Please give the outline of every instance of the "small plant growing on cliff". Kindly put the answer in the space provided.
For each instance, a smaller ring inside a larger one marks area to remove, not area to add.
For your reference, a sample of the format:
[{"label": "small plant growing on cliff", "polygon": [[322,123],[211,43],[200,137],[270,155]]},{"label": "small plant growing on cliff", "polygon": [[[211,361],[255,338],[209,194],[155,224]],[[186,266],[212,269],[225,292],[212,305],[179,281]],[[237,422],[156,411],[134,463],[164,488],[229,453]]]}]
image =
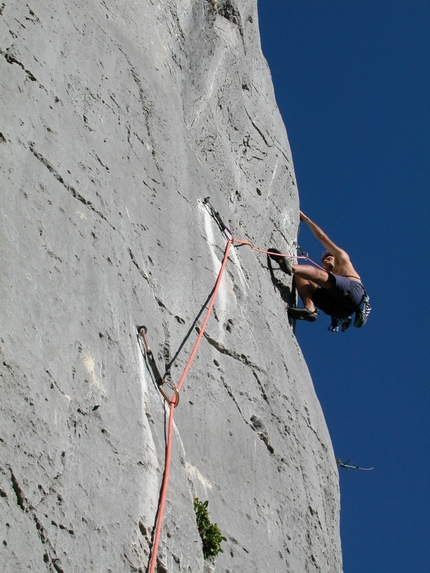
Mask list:
[{"label": "small plant growing on cliff", "polygon": [[196,516],[196,521],[199,533],[201,537],[203,545],[203,553],[205,560],[209,557],[215,557],[219,552],[223,552],[221,546],[221,542],[227,540],[222,535],[218,525],[210,522],[207,508],[208,504],[208,501],[202,502],[196,496],[194,499],[194,508]]}]

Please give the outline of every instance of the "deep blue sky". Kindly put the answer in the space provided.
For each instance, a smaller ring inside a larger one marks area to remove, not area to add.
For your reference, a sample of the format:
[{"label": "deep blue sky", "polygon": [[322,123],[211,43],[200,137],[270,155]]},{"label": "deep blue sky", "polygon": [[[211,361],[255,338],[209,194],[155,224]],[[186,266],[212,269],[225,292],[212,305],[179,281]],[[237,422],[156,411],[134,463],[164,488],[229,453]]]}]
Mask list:
[{"label": "deep blue sky", "polygon": [[[296,331],[328,423],[337,459],[375,468],[372,472],[351,471],[340,468],[341,496],[341,532],[345,573],[422,573],[430,570],[430,392],[429,358],[430,210],[430,2],[426,0],[294,0],[258,0],[262,49],[271,69],[277,102],[286,126],[293,155],[302,210],[321,226],[337,244],[348,251],[370,294],[373,309],[366,327],[332,335],[327,329],[329,318],[321,314],[316,324],[298,323]],[[298,243],[316,260],[323,250],[303,224]]]}]

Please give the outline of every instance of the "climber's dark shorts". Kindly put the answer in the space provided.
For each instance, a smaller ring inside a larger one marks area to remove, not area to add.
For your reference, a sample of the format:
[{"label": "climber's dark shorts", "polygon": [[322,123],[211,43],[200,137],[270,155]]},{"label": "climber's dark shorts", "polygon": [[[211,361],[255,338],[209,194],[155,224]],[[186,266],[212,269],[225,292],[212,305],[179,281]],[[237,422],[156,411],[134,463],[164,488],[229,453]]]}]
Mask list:
[{"label": "climber's dark shorts", "polygon": [[314,304],[321,310],[328,315],[340,318],[346,318],[356,311],[363,297],[363,288],[360,282],[352,280],[346,277],[337,275],[330,273],[330,276],[334,278],[334,285],[327,290],[319,286],[315,292],[313,298]]}]

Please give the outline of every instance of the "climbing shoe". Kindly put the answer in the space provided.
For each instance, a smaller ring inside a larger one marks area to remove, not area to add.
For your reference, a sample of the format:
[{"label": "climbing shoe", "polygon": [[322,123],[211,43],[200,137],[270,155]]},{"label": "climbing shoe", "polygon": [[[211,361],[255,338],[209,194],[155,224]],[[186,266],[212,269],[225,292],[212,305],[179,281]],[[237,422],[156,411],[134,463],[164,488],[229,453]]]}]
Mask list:
[{"label": "climbing shoe", "polygon": [[293,275],[293,270],[288,261],[285,257],[281,256],[281,255],[280,251],[274,248],[270,248],[268,251],[268,256],[276,262],[279,266],[282,271],[289,275]]},{"label": "climbing shoe", "polygon": [[311,311],[305,307],[301,308],[292,307],[288,309],[288,314],[290,318],[313,322],[317,319],[318,315],[318,310]]}]

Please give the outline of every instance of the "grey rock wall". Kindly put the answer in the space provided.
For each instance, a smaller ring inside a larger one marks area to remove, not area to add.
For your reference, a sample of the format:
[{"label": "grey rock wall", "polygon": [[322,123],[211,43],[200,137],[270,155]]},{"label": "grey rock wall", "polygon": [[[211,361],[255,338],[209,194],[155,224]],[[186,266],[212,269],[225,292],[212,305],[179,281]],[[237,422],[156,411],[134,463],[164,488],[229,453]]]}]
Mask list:
[{"label": "grey rock wall", "polygon": [[[203,318],[201,313],[217,277],[226,241],[201,201],[209,195],[235,236],[263,248],[273,245],[292,250],[298,226],[298,198],[287,135],[275,101],[269,70],[260,50],[256,0],[140,0],[136,1],[72,0],[6,1],[0,6],[2,106],[1,113],[1,369],[0,568],[9,572],[146,571],[164,464],[166,406],[147,367],[137,339],[137,324],[147,325],[149,341],[162,374],[170,364],[170,380],[176,385],[187,361]],[[234,248],[205,336],[182,389],[175,419],[171,474],[159,556],[159,572],[341,572],[338,474],[328,431],[308,371],[285,312],[290,280],[274,272],[287,289],[277,288],[268,271],[265,256],[245,246]],[[217,559],[205,562],[193,510],[193,496],[209,501],[209,515],[227,539]]]}]

